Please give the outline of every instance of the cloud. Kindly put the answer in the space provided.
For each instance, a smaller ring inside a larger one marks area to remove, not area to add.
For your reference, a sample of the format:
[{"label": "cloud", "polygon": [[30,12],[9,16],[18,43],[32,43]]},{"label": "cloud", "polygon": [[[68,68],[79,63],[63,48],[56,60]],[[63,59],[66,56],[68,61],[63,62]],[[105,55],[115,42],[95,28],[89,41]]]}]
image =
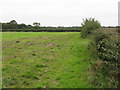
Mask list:
[{"label": "cloud", "polygon": [[7,22],[13,19],[14,19],[19,22],[17,23],[22,23],[31,24],[36,21],[40,22],[43,26],[47,25],[56,26],[62,25],[63,26],[78,26],[82,22],[82,18],[94,17],[100,21],[101,21],[102,25],[106,25],[108,26],[112,25],[117,26],[118,14],[117,15],[118,11],[117,9],[118,7],[118,0],[2,0],[1,2],[0,9],[1,13],[0,16],[0,20],[3,22]]}]

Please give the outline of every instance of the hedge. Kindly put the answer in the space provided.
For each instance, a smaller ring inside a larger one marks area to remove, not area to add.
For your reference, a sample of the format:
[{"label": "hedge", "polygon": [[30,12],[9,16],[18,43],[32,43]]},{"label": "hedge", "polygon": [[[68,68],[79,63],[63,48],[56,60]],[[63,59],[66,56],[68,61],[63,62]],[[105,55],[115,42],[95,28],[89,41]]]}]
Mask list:
[{"label": "hedge", "polygon": [[119,47],[120,43],[119,38],[120,36],[118,35],[120,34],[114,31],[110,31],[103,29],[102,30],[98,30],[96,34],[95,32],[95,38],[94,38],[96,46],[96,48],[98,52],[99,56],[100,59],[106,61],[114,63],[118,63],[119,59],[119,52],[120,54]]},{"label": "hedge", "polygon": [[94,35],[94,43],[93,45],[95,46],[97,53],[97,54],[99,58],[95,63],[94,65],[93,63],[93,69],[96,73],[96,77],[94,81],[96,81],[95,84],[96,82],[99,87],[116,88],[118,88],[119,87],[120,89],[120,71],[119,73],[120,67],[120,42],[119,37],[120,39],[120,33],[119,33],[115,31],[109,31],[105,29],[100,29],[102,30],[98,30]]},{"label": "hedge", "polygon": [[3,32],[80,32],[80,29],[5,29],[3,30],[1,31]]}]

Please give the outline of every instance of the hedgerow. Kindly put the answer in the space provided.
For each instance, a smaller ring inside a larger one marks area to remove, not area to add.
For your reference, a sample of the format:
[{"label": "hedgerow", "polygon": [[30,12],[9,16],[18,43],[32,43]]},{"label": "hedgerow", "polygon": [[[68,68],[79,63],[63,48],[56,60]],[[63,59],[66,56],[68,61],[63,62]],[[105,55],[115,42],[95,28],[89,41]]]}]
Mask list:
[{"label": "hedgerow", "polygon": [[41,28],[39,29],[3,29],[2,32],[80,32],[80,28]]},{"label": "hedgerow", "polygon": [[92,37],[93,39],[93,41],[90,46],[91,52],[95,58],[96,60],[91,62],[92,66],[92,71],[94,72],[94,76],[92,82],[95,86],[95,87],[108,88],[116,88],[120,87],[119,83],[120,75],[119,71],[120,67],[120,58],[119,53],[120,55],[120,48],[119,50],[120,44],[119,38],[120,38],[119,30],[109,30],[105,28],[103,29],[98,21],[94,19],[91,18],[83,20],[83,21],[81,29],[81,37],[85,38]]},{"label": "hedgerow", "polygon": [[118,58],[119,54],[119,43],[120,45],[119,38],[119,34],[117,32],[109,31],[108,31],[104,29],[103,31],[103,29],[96,32],[94,36],[95,36],[94,39],[96,46],[97,52],[98,50],[99,57],[101,60],[110,62],[111,63],[118,63],[119,59],[118,60],[119,56]]},{"label": "hedgerow", "polygon": [[119,84],[120,72],[119,74],[120,64],[120,58],[119,53],[120,55],[120,48],[119,50],[120,45],[120,41],[119,40],[120,36],[118,32],[114,31],[110,31],[103,29],[96,31],[94,35],[94,41],[93,45],[95,46],[97,53],[99,59],[93,64],[93,69],[96,73],[96,77],[94,81],[95,81],[97,82],[93,82],[97,85],[95,86],[102,87],[112,88],[116,88],[120,87]]}]

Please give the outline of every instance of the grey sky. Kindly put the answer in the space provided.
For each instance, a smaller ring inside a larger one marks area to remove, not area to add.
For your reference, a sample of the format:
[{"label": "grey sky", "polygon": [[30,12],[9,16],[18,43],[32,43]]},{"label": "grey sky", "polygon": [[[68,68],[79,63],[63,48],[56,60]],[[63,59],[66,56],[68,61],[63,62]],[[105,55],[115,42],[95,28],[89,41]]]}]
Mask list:
[{"label": "grey sky", "polygon": [[85,18],[93,17],[100,21],[102,25],[107,26],[117,26],[118,24],[118,1],[120,0],[0,0],[0,22],[7,22],[12,20],[16,20],[19,23],[31,24],[34,22],[40,22],[42,26],[80,26],[82,22],[82,19]]}]

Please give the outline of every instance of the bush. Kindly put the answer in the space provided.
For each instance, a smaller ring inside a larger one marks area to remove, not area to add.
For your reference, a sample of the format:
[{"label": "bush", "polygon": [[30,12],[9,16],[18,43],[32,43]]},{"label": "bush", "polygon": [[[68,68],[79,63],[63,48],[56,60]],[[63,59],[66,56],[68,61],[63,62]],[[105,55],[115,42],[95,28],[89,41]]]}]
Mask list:
[{"label": "bush", "polygon": [[102,29],[98,31],[95,33],[94,41],[95,41],[96,48],[98,52],[99,58],[104,61],[107,61],[113,63],[118,63],[119,57],[119,45],[120,43],[118,39],[119,39],[119,34],[116,32],[110,31],[104,30],[106,29]]},{"label": "bush", "polygon": [[118,81],[119,77],[118,71],[120,69],[116,67],[111,63],[106,62],[108,61],[103,61],[98,59],[99,60],[97,60],[92,64],[92,68],[91,68],[94,74],[93,75],[94,77],[92,79],[92,84],[93,84],[95,88],[118,88],[119,86],[119,79]]},{"label": "bush", "polygon": [[[118,32],[114,31],[110,31],[105,29],[102,29],[95,32],[94,37],[94,41],[93,45],[95,46],[99,60],[95,61],[96,62],[92,65],[93,67],[93,71],[97,72],[96,73],[96,77],[94,81],[97,81],[93,83],[97,84],[95,83],[97,83],[98,87],[100,87],[115,88],[120,87],[119,82],[120,77],[119,79],[120,73],[119,74],[120,65],[120,57],[119,55],[120,51],[119,47],[120,43],[120,41],[118,40],[120,36]],[[100,63],[98,66],[98,62],[100,62]]]},{"label": "bush", "polygon": [[83,23],[80,25],[82,25],[81,30],[81,37],[85,38],[89,36],[87,35],[94,33],[92,32],[100,28],[101,26],[99,22],[93,18],[88,18],[90,19],[83,19]]}]

